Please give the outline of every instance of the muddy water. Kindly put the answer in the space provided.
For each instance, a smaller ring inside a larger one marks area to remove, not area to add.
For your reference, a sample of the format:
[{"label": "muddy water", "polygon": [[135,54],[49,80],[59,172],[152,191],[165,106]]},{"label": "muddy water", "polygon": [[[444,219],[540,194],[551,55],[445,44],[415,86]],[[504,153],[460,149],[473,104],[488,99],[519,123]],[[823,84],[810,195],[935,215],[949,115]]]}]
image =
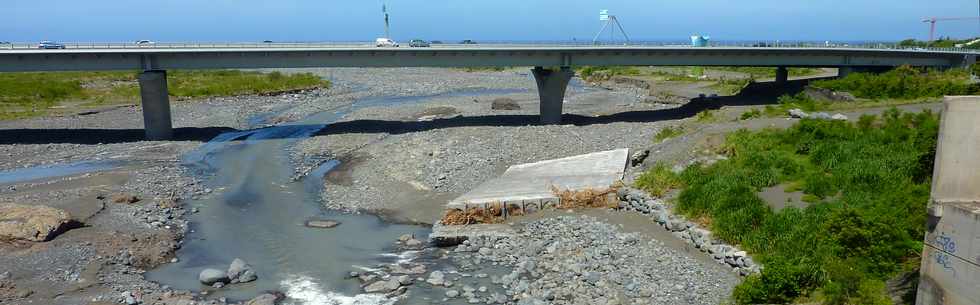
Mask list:
[{"label": "muddy water", "polygon": [[[208,178],[206,183],[216,191],[216,195],[189,203],[189,207],[196,207],[201,211],[191,218],[191,230],[177,254],[180,262],[165,265],[146,274],[147,278],[175,288],[197,291],[206,290],[213,297],[224,296],[234,300],[246,299],[267,290],[285,291],[292,304],[378,304],[387,302],[380,295],[362,295],[357,281],[345,279],[348,272],[402,259],[405,255],[392,252],[393,243],[402,233],[425,237],[431,231],[427,227],[390,224],[372,215],[351,215],[323,209],[319,200],[322,186],[322,177],[339,165],[339,161],[329,161],[300,181],[292,181],[293,169],[287,149],[299,140],[308,137],[352,111],[363,107],[422,102],[426,97],[367,98],[341,110],[318,114],[293,124],[223,134],[184,157],[184,163]],[[255,268],[259,277],[256,282],[229,285],[219,290],[200,285],[196,277],[203,268],[226,269],[233,258],[243,258]],[[311,219],[330,219],[342,222],[340,226],[330,229],[307,228],[302,223]],[[450,93],[472,95],[487,94],[482,91]]]}]

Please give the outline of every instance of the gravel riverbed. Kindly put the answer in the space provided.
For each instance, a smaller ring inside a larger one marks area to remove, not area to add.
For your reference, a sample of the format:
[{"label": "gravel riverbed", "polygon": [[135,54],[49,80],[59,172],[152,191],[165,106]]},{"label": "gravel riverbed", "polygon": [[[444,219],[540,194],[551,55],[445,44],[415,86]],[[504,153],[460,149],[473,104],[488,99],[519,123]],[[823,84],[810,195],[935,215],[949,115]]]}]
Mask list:
[{"label": "gravel riverbed", "polygon": [[[571,86],[565,102],[566,125],[537,125],[537,95],[527,69],[516,69],[499,72],[469,72],[451,69],[400,68],[396,69],[317,69],[289,70],[315,73],[335,82],[332,88],[269,96],[220,97],[172,103],[176,141],[142,141],[141,109],[134,106],[112,107],[76,115],[0,122],[0,172],[94,161],[101,167],[91,171],[1,184],[0,201],[74,208],[82,225],[44,243],[0,243],[0,302],[15,304],[119,304],[132,300],[142,304],[227,303],[195,291],[176,290],[142,279],[144,271],[172,261],[184,235],[193,229],[186,218],[197,210],[182,203],[188,199],[212,196],[221,192],[203,187],[199,176],[180,164],[181,157],[220,133],[291,122],[325,111],[350,113],[294,147],[291,155],[298,178],[331,158],[343,162],[327,175],[323,201],[326,207],[350,211],[380,213],[397,221],[428,224],[438,218],[444,202],[497,175],[510,165],[618,148],[644,149],[657,131],[680,117],[663,104],[651,103],[643,91],[628,87],[602,88]],[[692,254],[673,251],[658,242],[618,231],[614,225],[593,218],[565,217],[521,224],[521,237],[482,244],[477,249],[453,251],[448,257],[464,268],[476,258],[510,270],[498,278],[500,296],[475,290],[487,300],[526,304],[542,303],[713,304],[726,297],[737,280],[732,275],[699,265],[688,257]],[[521,107],[516,110],[490,109],[494,100],[512,101]],[[140,199],[116,201],[117,195]],[[577,281],[565,283],[566,275]]]}]

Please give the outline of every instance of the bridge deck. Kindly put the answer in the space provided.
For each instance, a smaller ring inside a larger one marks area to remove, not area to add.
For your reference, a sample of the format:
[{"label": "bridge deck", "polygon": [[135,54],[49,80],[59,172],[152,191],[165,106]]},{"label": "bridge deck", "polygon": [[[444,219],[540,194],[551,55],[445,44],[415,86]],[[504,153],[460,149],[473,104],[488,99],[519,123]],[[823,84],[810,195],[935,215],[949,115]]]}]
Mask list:
[{"label": "bridge deck", "polygon": [[441,45],[427,48],[378,48],[371,46],[337,45],[327,46],[269,46],[257,47],[253,45],[215,44],[206,47],[155,46],[149,47],[111,48],[73,48],[57,50],[23,49],[0,49],[0,72],[76,70],[197,69],[244,68],[361,67],[456,67],[479,66],[571,66],[598,65],[649,66],[760,66],[783,67],[858,67],[910,65],[940,67],[962,66],[971,62],[976,53],[968,51],[854,48],[780,47],[710,47],[700,48],[677,46],[586,46]]}]

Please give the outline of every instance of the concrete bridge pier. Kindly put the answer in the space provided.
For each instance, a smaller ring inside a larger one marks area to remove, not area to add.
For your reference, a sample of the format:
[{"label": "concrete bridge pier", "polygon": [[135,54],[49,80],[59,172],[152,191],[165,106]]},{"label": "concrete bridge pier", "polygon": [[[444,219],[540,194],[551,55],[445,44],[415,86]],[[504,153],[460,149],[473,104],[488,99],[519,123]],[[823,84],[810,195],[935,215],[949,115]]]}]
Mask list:
[{"label": "concrete bridge pier", "polygon": [[146,140],[168,140],[172,138],[173,134],[171,115],[168,92],[166,70],[146,70],[139,75],[138,79],[140,87],[142,108]]},{"label": "concrete bridge pier", "polygon": [[842,67],[838,67],[838,78],[843,78],[847,76],[849,74],[855,72],[853,67],[847,66],[840,66]]},{"label": "concrete bridge pier", "polygon": [[777,67],[775,77],[775,83],[780,85],[784,84],[788,81],[789,75],[787,67]]},{"label": "concrete bridge pier", "polygon": [[569,67],[562,67],[558,70],[536,67],[531,70],[536,80],[540,102],[540,116],[542,124],[556,124],[561,122],[564,95],[568,84],[574,73]]}]

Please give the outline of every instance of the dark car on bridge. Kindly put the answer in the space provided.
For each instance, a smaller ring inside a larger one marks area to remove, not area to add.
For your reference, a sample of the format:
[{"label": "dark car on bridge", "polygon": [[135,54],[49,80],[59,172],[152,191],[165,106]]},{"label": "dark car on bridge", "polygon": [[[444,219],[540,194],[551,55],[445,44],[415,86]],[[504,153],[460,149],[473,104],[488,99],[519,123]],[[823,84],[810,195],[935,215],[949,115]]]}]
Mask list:
[{"label": "dark car on bridge", "polygon": [[478,43],[472,40],[467,39],[462,41],[461,40],[460,44],[476,44]]},{"label": "dark car on bridge", "polygon": [[431,46],[430,43],[424,40],[418,39],[414,39],[409,42],[409,46],[412,47],[429,47]]},{"label": "dark car on bridge", "polygon": [[66,47],[64,44],[50,41],[43,41],[38,44],[37,48],[40,49],[66,49]]}]

